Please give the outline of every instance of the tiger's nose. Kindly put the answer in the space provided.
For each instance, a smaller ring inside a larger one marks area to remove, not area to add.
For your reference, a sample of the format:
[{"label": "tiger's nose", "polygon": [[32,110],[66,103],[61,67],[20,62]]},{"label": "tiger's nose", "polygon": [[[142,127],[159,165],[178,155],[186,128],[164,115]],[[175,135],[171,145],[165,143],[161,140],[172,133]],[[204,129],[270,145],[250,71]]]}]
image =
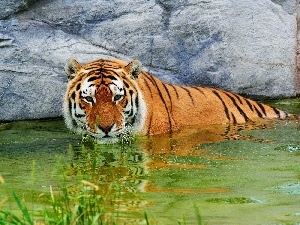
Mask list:
[{"label": "tiger's nose", "polygon": [[98,128],[102,131],[107,135],[108,135],[108,134],[112,129],[114,125],[114,124],[110,125],[100,126],[99,124]]}]

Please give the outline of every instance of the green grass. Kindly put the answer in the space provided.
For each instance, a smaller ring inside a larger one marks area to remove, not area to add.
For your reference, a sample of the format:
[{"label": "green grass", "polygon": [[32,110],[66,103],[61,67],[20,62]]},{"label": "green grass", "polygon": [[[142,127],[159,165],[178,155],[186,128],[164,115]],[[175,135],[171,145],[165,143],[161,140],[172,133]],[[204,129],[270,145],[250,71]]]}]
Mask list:
[{"label": "green grass", "polygon": [[[19,211],[2,209],[0,203],[0,225],[86,225],[104,225],[133,224],[132,222],[128,222],[119,209],[123,200],[130,199],[124,188],[131,189],[136,187],[124,178],[132,173],[137,167],[131,168],[132,164],[137,164],[143,162],[143,154],[130,145],[123,144],[119,145],[99,145],[89,142],[77,148],[69,147],[67,157],[57,157],[56,161],[55,176],[56,181],[55,185],[49,187],[49,193],[46,193],[46,200],[44,209],[39,211],[29,210],[26,206],[25,202],[20,199],[14,191],[11,193]],[[153,224],[161,224],[156,220],[151,220],[146,212],[142,212],[136,216],[141,218],[133,218],[139,220],[138,224]],[[31,174],[32,190],[35,183],[36,169],[36,162],[33,160]],[[203,224],[198,210],[196,210],[196,220],[198,224]],[[1,175],[0,185],[5,182]],[[143,174],[134,173],[134,176],[143,176]],[[186,224],[185,219],[177,224]]]}]

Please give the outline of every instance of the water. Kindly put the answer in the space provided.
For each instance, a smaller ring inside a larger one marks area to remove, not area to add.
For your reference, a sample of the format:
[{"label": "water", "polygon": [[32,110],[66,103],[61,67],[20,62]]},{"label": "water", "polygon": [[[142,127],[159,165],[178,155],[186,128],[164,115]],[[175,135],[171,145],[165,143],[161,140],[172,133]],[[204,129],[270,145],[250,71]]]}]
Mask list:
[{"label": "water", "polygon": [[[48,121],[25,121],[0,124],[0,177],[4,178],[5,183],[0,179],[0,209],[9,209],[17,212],[17,207],[12,196],[13,190],[29,209],[38,212],[47,206],[51,187],[55,190],[59,187],[62,176],[66,178],[70,192],[76,192],[78,182],[84,179],[93,177],[91,182],[99,184],[101,195],[106,196],[111,192],[112,185],[119,188],[119,194],[115,202],[115,208],[128,224],[140,224],[145,211],[152,224],[177,224],[184,221],[188,224],[195,224],[197,212],[201,214],[204,223],[213,224],[296,224],[300,222],[300,126],[297,120],[276,121],[234,126],[222,126],[188,127],[172,135],[161,135],[153,137],[141,137],[130,145],[87,145],[83,150],[80,136],[69,133],[61,119]],[[295,113],[300,113],[300,99],[268,102],[274,106]]]}]

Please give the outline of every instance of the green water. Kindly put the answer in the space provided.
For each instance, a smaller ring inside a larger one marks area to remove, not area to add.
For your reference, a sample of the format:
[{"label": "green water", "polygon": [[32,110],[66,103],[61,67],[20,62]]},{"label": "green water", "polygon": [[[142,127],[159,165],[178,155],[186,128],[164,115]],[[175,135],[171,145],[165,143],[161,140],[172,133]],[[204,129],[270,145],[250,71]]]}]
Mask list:
[{"label": "green water", "polygon": [[[140,137],[130,145],[88,145],[83,149],[80,136],[70,134],[61,119],[49,121],[26,121],[7,123],[0,123],[0,174],[5,182],[0,180],[0,209],[18,210],[12,196],[12,190],[18,195],[24,204],[36,214],[49,205],[50,187],[55,191],[60,184],[62,175],[66,180],[70,191],[76,191],[76,184],[83,179],[93,178],[90,182],[96,183],[101,189],[101,194],[106,195],[112,184],[119,187],[119,193],[114,202],[114,208],[127,224],[141,224],[146,211],[151,224],[176,224],[180,223],[193,224],[197,223],[195,208],[200,212],[203,222],[209,224],[300,224],[300,127],[299,120],[276,121],[242,126],[224,126],[188,127],[172,136],[162,135],[155,137]],[[268,103],[293,113],[300,114],[300,99],[272,101]],[[58,169],[58,164],[63,161],[63,168]]]}]

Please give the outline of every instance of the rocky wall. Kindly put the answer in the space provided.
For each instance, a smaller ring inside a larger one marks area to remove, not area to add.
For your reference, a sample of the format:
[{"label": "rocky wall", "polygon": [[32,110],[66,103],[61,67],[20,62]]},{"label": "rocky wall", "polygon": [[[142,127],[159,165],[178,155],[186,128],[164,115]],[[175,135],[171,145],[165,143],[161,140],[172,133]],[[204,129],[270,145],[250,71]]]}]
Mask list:
[{"label": "rocky wall", "polygon": [[135,58],[139,59],[148,71],[168,82],[191,85],[201,85],[217,87],[258,98],[262,97],[273,98],[294,96],[300,93],[297,72],[297,0],[180,0],[176,1],[162,0],[8,0],[2,0],[0,7],[0,120],[7,120],[45,118],[61,116],[61,106],[67,80],[63,68],[66,59],[72,57],[82,63],[103,57],[112,56],[129,61]]}]

